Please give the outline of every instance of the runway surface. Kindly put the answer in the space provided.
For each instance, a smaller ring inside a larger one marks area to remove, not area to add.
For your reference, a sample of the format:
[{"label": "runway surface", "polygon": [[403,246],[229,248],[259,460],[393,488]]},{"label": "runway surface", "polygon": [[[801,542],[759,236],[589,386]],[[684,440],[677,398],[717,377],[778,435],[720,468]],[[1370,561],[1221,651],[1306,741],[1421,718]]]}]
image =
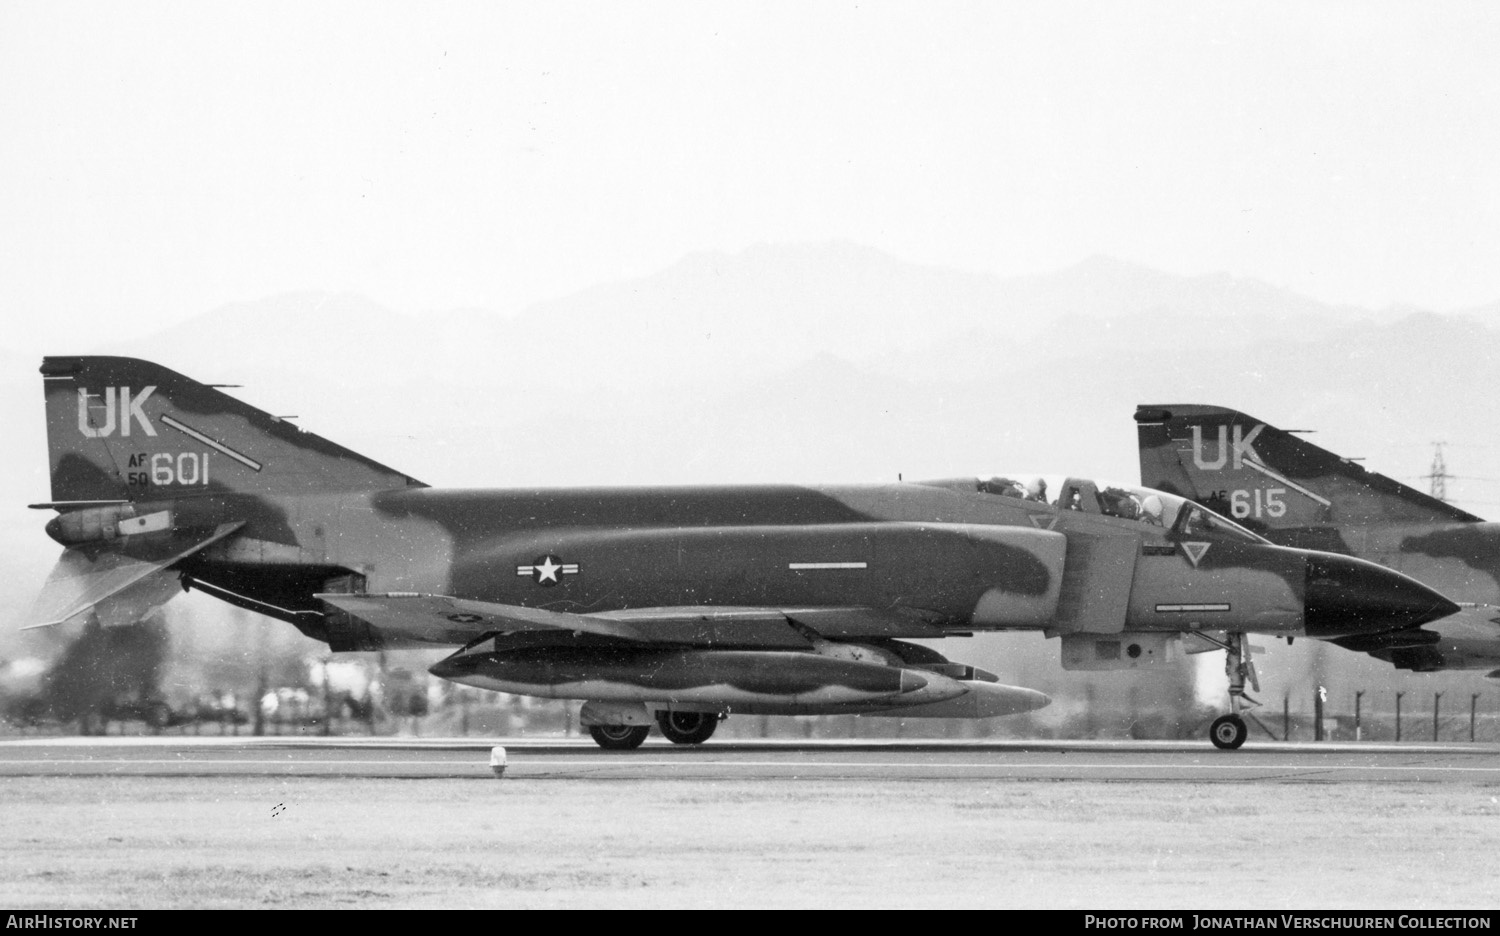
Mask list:
[{"label": "runway surface", "polygon": [[585,739],[498,739],[155,737],[64,738],[0,740],[0,776],[155,776],[160,777],[269,776],[291,777],[495,779],[490,764],[493,747],[505,748],[505,780],[732,780],[924,779],[1235,783],[1312,783],[1364,782],[1500,784],[1500,744],[1385,745],[1256,743],[1234,752],[1218,751],[1205,742],[828,742],[728,741],[687,748],[653,740],[631,753],[603,751]]}]

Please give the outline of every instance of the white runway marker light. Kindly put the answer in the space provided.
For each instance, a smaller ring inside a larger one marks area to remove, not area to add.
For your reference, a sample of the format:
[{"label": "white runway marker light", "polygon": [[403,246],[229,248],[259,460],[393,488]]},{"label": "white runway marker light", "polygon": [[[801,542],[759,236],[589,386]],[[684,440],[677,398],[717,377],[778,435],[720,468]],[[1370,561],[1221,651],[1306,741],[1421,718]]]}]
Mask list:
[{"label": "white runway marker light", "polygon": [[490,768],[497,778],[503,776],[507,763],[507,755],[504,746],[496,746],[491,749],[490,758]]}]

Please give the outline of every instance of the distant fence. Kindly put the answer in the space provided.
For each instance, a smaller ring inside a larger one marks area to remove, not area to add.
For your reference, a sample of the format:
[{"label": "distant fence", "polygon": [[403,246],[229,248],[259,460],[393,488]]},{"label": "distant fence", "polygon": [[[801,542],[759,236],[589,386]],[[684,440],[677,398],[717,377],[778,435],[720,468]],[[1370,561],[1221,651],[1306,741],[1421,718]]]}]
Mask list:
[{"label": "distant fence", "polygon": [[1500,719],[1494,694],[1449,692],[1375,691],[1360,690],[1342,699],[1314,693],[1309,701],[1284,694],[1278,705],[1267,704],[1249,711],[1252,733],[1294,741],[1459,742],[1500,742]]}]

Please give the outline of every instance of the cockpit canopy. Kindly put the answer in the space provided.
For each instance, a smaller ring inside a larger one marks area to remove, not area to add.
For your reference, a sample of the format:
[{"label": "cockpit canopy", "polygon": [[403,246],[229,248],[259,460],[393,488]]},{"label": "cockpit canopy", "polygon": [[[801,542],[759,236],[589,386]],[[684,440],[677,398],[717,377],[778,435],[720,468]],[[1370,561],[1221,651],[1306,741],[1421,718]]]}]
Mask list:
[{"label": "cockpit canopy", "polygon": [[980,493],[1045,504],[1054,508],[1100,514],[1163,528],[1182,536],[1194,537],[1220,535],[1256,542],[1266,542],[1262,538],[1229,520],[1180,496],[1141,486],[1120,484],[1070,476],[1021,474],[1017,475],[997,475],[976,480],[976,489]]}]

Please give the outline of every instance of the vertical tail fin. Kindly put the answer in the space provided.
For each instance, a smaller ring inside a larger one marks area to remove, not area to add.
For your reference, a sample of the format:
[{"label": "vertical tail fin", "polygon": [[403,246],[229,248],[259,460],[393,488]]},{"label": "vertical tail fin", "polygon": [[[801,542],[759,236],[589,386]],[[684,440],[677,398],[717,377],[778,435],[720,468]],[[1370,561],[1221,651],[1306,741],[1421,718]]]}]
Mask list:
[{"label": "vertical tail fin", "polygon": [[52,500],[56,505],[160,499],[211,493],[291,494],[386,489],[420,484],[411,478],[168,369],[146,361],[117,357],[45,357],[43,365]]},{"label": "vertical tail fin", "polygon": [[1297,435],[1231,409],[1202,405],[1141,405],[1136,412],[1142,483],[1189,497],[1281,543],[1346,552],[1339,530],[1347,526],[1389,523],[1472,523],[1482,519],[1303,440]]}]

